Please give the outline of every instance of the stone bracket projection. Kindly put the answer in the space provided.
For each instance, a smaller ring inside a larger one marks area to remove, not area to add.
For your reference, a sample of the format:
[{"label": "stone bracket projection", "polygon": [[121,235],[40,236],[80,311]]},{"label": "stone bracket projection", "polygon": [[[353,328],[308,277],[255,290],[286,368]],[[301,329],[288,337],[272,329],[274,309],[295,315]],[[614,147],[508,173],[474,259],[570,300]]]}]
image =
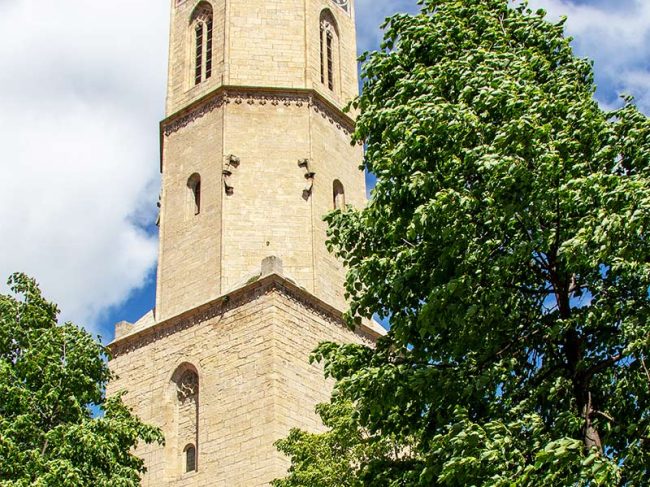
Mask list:
[{"label": "stone bracket projection", "polygon": [[224,169],[222,173],[223,177],[224,186],[226,194],[230,196],[234,193],[234,187],[230,183],[230,179],[232,175],[234,170],[238,168],[240,164],[240,159],[232,154],[226,157],[226,164]]},{"label": "stone bracket projection", "polygon": [[298,162],[298,166],[306,171],[305,172],[304,176],[307,182],[306,186],[303,190],[303,199],[308,200],[312,194],[316,173],[310,169],[310,159],[303,159]]}]

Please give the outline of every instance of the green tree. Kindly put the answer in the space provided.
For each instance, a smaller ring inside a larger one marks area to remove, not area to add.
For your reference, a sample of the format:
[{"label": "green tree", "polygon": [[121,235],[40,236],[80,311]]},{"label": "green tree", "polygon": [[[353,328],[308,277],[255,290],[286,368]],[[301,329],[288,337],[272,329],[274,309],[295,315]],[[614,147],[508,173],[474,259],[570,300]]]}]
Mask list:
[{"label": "green tree", "polygon": [[[12,293],[0,296],[0,487],[33,486],[136,486],[140,484],[140,474],[144,472],[143,461],[132,454],[132,449],[140,442],[163,442],[159,429],[144,424],[130,412],[118,397],[108,399],[104,398],[104,388],[111,375],[105,360],[109,352],[86,332],[70,323],[59,325],[57,319],[59,311],[56,305],[45,300],[35,281],[21,274],[16,274],[8,280]],[[103,414],[94,416],[92,409],[100,410]]]},{"label": "green tree", "polygon": [[271,483],[275,487],[363,487],[364,481],[356,475],[358,466],[399,451],[404,445],[390,436],[372,436],[366,428],[359,424],[358,417],[354,412],[354,405],[342,396],[335,396],[330,404],[317,405],[317,411],[328,431],[321,434],[308,433],[294,428],[287,438],[277,442],[278,449],[293,459],[288,478],[278,479]]},{"label": "green tree", "polygon": [[[374,351],[360,346],[321,344],[314,357],[324,361],[326,373],[337,380],[334,399],[353,402],[352,420],[337,427],[354,426],[367,444],[391,437],[400,447],[371,458],[340,459],[363,485],[420,486],[489,486],[649,486],[650,470],[650,122],[627,97],[623,108],[607,114],[597,105],[591,63],[574,55],[562,24],[545,21],[545,13],[503,0],[424,0],[419,15],[400,14],[388,19],[382,50],[365,55],[363,93],[354,104],[360,111],[355,138],[367,145],[364,167],[379,178],[368,208],[330,214],[330,244],[349,268],[346,286],[351,303],[349,321],[375,314],[390,319],[391,330]],[[294,459],[290,480],[308,463],[295,434],[281,445]]]}]

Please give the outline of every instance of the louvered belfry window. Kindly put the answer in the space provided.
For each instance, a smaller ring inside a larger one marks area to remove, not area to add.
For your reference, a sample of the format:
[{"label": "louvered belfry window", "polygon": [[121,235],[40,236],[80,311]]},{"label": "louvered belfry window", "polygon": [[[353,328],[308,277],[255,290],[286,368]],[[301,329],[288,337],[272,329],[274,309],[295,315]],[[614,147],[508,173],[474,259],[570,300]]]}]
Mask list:
[{"label": "louvered belfry window", "polygon": [[190,23],[194,32],[194,54],[193,73],[194,85],[198,85],[212,76],[214,51],[213,48],[213,41],[214,35],[212,6],[207,2],[200,2],[192,14]]},{"label": "louvered belfry window", "polygon": [[335,91],[337,83],[338,55],[339,47],[339,38],[337,26],[334,17],[330,11],[326,9],[321,13],[320,28],[320,82],[324,85],[331,91]]},{"label": "louvered belfry window", "polygon": [[203,66],[203,24],[198,24],[195,29],[196,48],[195,59],[195,84],[199,84],[202,80]]}]

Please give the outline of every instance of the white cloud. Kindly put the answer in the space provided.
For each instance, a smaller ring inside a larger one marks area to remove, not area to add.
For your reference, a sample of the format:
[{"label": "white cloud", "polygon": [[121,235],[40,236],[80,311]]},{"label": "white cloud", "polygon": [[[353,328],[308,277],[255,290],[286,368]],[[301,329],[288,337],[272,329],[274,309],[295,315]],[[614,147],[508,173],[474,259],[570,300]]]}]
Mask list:
[{"label": "white cloud", "polygon": [[66,319],[72,319],[96,331],[96,321],[105,309],[124,300],[134,288],[143,285],[157,257],[157,240],[142,229],[142,221],[151,221],[157,195],[157,123],[163,114],[168,8],[151,8],[144,3],[119,0],[105,2],[26,0],[0,3],[0,213],[0,278],[4,280],[13,271],[24,271],[38,278],[49,297],[61,305]]}]

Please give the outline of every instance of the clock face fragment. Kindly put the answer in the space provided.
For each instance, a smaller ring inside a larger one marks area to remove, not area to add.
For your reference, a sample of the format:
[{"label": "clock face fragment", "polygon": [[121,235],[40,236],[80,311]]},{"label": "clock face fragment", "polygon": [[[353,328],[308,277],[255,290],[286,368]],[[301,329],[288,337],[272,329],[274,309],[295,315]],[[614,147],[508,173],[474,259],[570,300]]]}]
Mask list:
[{"label": "clock face fragment", "polygon": [[345,10],[346,11],[348,11],[349,7],[349,0],[333,0],[334,3]]}]

